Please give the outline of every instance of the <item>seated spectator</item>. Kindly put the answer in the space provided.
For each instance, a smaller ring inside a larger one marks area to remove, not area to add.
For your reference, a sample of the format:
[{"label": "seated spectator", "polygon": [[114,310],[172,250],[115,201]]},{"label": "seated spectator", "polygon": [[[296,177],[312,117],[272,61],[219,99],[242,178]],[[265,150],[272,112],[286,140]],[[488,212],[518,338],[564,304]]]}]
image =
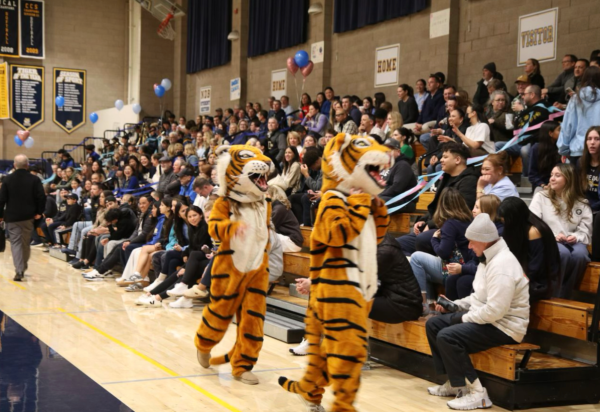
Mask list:
[{"label": "seated spectator", "polygon": [[500,205],[498,213],[504,224],[503,237],[512,253],[520,262],[524,272],[529,280],[529,287],[530,303],[543,299],[551,299],[553,286],[557,286],[556,281],[559,273],[560,263],[560,256],[555,237],[549,226],[528,209],[527,205],[523,200],[512,197],[504,200]]},{"label": "seated spectator", "polygon": [[322,185],[321,156],[320,151],[315,147],[308,147],[305,152],[300,171],[304,179],[303,185],[300,191],[290,197],[290,201],[292,205],[292,209],[298,221],[305,226],[312,226],[312,219],[311,210],[318,202],[321,195],[320,190]]},{"label": "seated spectator", "polygon": [[384,132],[387,138],[391,137],[393,131],[402,127],[404,123],[402,116],[399,112],[392,111],[388,113],[385,126]]},{"label": "seated spectator", "polygon": [[351,119],[343,108],[339,108],[335,110],[335,123],[334,128],[336,133],[345,133],[349,134],[354,135],[358,134],[358,128],[356,123]]},{"label": "seated spectator", "polygon": [[565,112],[557,145],[559,152],[562,156],[568,156],[571,164],[576,164],[583,151],[585,144],[585,137],[587,132],[590,127],[595,126],[600,118],[600,68],[596,67],[590,67],[583,72],[579,91],[570,99]]},{"label": "seated spectator", "polygon": [[[477,106],[484,106],[488,102],[490,95],[487,87],[490,81],[494,79],[500,80],[504,84],[503,80],[503,76],[496,71],[496,66],[494,62],[490,62],[485,65],[482,70],[482,79],[478,81],[476,91],[473,98],[473,104]],[[504,90],[507,87],[504,85]]]},{"label": "seated spectator", "polygon": [[[424,79],[420,79],[416,81],[415,85],[414,94],[413,98],[414,97],[417,103],[419,112],[421,111],[425,100],[428,95],[428,93],[426,89],[426,82]],[[412,87],[411,89],[411,94],[412,92]]]},{"label": "seated spectator", "polygon": [[194,167],[198,166],[199,159],[195,149],[194,150],[194,146],[190,143],[189,143],[184,146],[184,148],[185,162]]},{"label": "seated spectator", "polygon": [[[443,83],[436,75],[431,75],[428,80],[428,88],[429,94],[425,101],[416,122],[417,123],[405,124],[405,127],[412,129],[414,133],[420,135],[420,134],[429,132],[430,128],[435,125],[438,113],[445,103],[443,96],[443,91],[439,90]],[[405,123],[409,123],[406,120]]]},{"label": "seated spectator", "polygon": [[[447,297],[451,300],[461,299],[471,295],[473,281],[479,264],[479,259],[470,252],[471,254],[463,259],[463,262],[453,262],[447,264],[448,275],[445,282],[445,292]],[[483,195],[476,201],[472,211],[473,218],[476,218],[479,214],[484,213],[488,214],[495,225],[499,235],[502,236],[503,230],[503,224],[497,214],[497,211],[500,204],[500,199],[494,195]]]},{"label": "seated spectator", "polygon": [[83,212],[82,206],[78,204],[78,195],[70,193],[65,196],[66,202],[66,207],[64,211],[57,214],[55,218],[46,218],[46,225],[42,226],[43,231],[47,242],[56,247],[60,247],[59,240],[56,236],[55,231],[61,231],[72,227],[75,222],[80,218]]},{"label": "seated spectator", "polygon": [[358,131],[358,135],[367,136],[377,137],[376,139],[379,143],[383,143],[383,139],[385,138],[384,133],[379,129],[375,127],[375,123],[374,116],[365,114],[362,117]]},{"label": "seated spectator", "polygon": [[541,70],[540,65],[538,60],[532,58],[527,60],[524,69],[530,80],[530,84],[538,86],[541,90],[545,88],[545,83],[544,78],[541,74]]},{"label": "seated spectator", "polygon": [[[341,103],[343,108],[349,116],[357,125],[361,123],[361,118],[362,114],[356,105],[353,104],[353,96],[347,95],[342,98]],[[377,108],[378,106],[377,102],[373,105]]]},{"label": "seated spectator", "polygon": [[525,101],[525,95],[527,87],[530,86],[530,81],[527,75],[523,74],[517,78],[515,82],[517,91],[517,95],[513,99],[511,103],[511,108],[516,117],[520,112],[527,108],[527,104]]},{"label": "seated spectator", "polygon": [[328,126],[329,121],[327,116],[319,112],[320,107],[317,102],[312,102],[309,106],[309,110],[307,115],[304,118],[300,124],[305,127],[310,131],[322,136]]},{"label": "seated spectator", "polygon": [[[397,93],[399,99],[398,104],[398,108],[399,112],[402,117],[404,123],[407,124],[416,123],[418,118],[420,109],[417,102],[413,96],[413,89],[406,84],[402,84],[398,86]],[[421,106],[428,95],[423,89],[421,101]]]},{"label": "seated spectator", "polygon": [[563,70],[553,82],[546,88],[542,88],[542,97],[545,98],[548,96],[551,102],[557,102],[562,104],[566,103],[566,92],[565,90],[567,81],[574,77],[574,67],[577,61],[577,57],[571,54],[567,54],[562,59],[562,68]]},{"label": "seated spectator", "polygon": [[509,160],[509,155],[504,151],[498,153],[489,155],[483,162],[481,169],[481,176],[478,181],[477,186],[477,197],[490,194],[497,196],[501,201],[508,197],[519,197],[519,194],[515,186],[507,175],[510,173]]},{"label": "seated spectator", "polygon": [[470,123],[464,135],[457,126],[453,126],[453,131],[462,141],[464,145],[468,147],[471,157],[475,157],[493,153],[496,151],[494,144],[491,140],[490,135],[490,128],[486,118],[481,107],[468,106],[466,113]]},{"label": "seated spectator", "polygon": [[[458,396],[448,403],[449,408],[462,410],[491,407],[492,403],[487,394],[487,390],[483,387],[468,355],[499,346],[520,343],[526,334],[529,321],[529,292],[528,281],[517,258],[512,254],[504,240],[500,238],[493,223],[487,214],[479,214],[467,230],[466,237],[470,241],[469,246],[477,256],[486,260],[486,264],[479,265],[473,286],[473,294],[463,299],[454,301],[461,311],[431,318],[427,321],[426,331],[437,375],[448,374],[448,381],[442,385],[428,388],[429,394],[436,396]],[[446,312],[439,304],[435,309]]]},{"label": "seated spectator", "polygon": [[592,261],[600,261],[600,219],[597,212],[600,212],[600,197],[598,193],[598,187],[600,179],[600,125],[589,128],[586,134],[582,157],[578,161],[577,170],[585,192],[585,196],[593,213],[593,226],[591,242],[592,246]]},{"label": "seated spectator", "polygon": [[288,196],[293,194],[300,190],[301,186],[301,174],[300,170],[301,166],[299,153],[297,148],[293,146],[285,148],[285,153],[282,165],[282,170],[281,177],[282,177],[286,187],[286,192]]},{"label": "seated spectator", "polygon": [[134,174],[134,170],[133,169],[130,165],[126,165],[123,170],[124,180],[121,186],[122,189],[130,190],[134,189],[139,188],[139,183],[137,178]]},{"label": "seated spectator", "polygon": [[412,131],[404,127],[394,129],[391,138],[395,140],[400,144],[400,148],[401,152],[410,163],[414,163],[415,159],[415,155],[412,146],[416,139]]},{"label": "seated spectator", "polygon": [[442,191],[439,201],[439,205],[433,217],[438,229],[431,239],[431,244],[436,256],[423,252],[416,252],[412,254],[410,261],[411,267],[419,284],[422,295],[423,311],[423,316],[429,314],[429,304],[435,302],[436,293],[433,284],[444,285],[448,274],[447,264],[452,263],[459,263],[463,264],[472,257],[468,249],[468,241],[465,237],[465,232],[472,220],[472,215],[460,193],[457,189],[449,187]]},{"label": "seated spectator", "polygon": [[[381,177],[386,181],[386,186],[384,190],[379,196],[382,200],[386,202],[404,192],[411,189],[417,185],[417,180],[410,166],[411,160],[403,154],[399,143],[395,138],[385,140],[384,145],[391,149],[392,155],[395,160],[393,166],[389,169],[381,173]],[[417,200],[416,199],[394,213],[413,212],[416,210],[416,206]],[[395,204],[388,205],[388,209],[398,205]],[[408,199],[400,200],[400,204],[404,203]]]},{"label": "seated spectator", "polygon": [[197,195],[193,188],[195,178],[193,169],[189,168],[185,168],[180,172],[178,177],[180,185],[180,190],[178,194],[181,196],[188,197],[192,203],[194,202]]},{"label": "seated spectator", "polygon": [[557,288],[553,292],[553,296],[568,299],[575,286],[581,279],[590,260],[588,255],[587,246],[591,240],[593,214],[583,192],[582,186],[573,166],[569,164],[558,164],[553,168],[547,190],[535,194],[530,205],[530,210],[546,223],[551,229],[558,243],[561,265],[561,270]]},{"label": "seated spectator", "polygon": [[195,199],[193,202],[193,204],[203,210],[211,194],[215,194],[218,188],[214,186],[210,180],[206,178],[202,178],[198,177],[200,178],[195,179],[193,185],[193,189],[196,195]]},{"label": "seated spectator", "polygon": [[297,132],[293,131],[291,131],[287,133],[286,142],[287,140],[287,147],[292,147],[296,148],[298,153],[302,151],[302,140],[300,136]]},{"label": "seated spectator", "polygon": [[417,220],[413,228],[413,233],[401,237],[397,239],[406,255],[410,255],[416,251],[423,251],[431,254],[435,254],[431,245],[431,239],[437,228],[432,218],[437,210],[440,194],[446,187],[455,187],[461,194],[466,203],[468,208],[472,208],[475,203],[476,197],[475,191],[478,177],[478,173],[471,167],[467,166],[466,162],[469,156],[469,152],[464,145],[450,142],[443,145],[441,149],[443,153],[441,161],[442,169],[445,172],[438,185],[434,199],[427,207],[428,212]]},{"label": "seated spectator", "polygon": [[272,210],[271,219],[278,237],[281,243],[282,247],[284,253],[293,252],[298,252],[302,249],[303,241],[303,237],[301,233],[299,224],[291,209],[291,205],[285,193],[287,186],[286,182],[279,176],[269,181],[268,194],[272,202]]},{"label": "seated spectator", "polygon": [[[418,319],[421,315],[422,309],[419,285],[413,273],[407,258],[402,254],[400,248],[391,234],[387,233],[377,247],[377,273],[379,285],[377,292],[373,298],[369,318],[383,323],[395,324]],[[309,294],[311,282],[310,278],[297,278],[296,283],[297,291],[305,295]],[[308,353],[309,345],[305,338],[299,346],[289,349],[293,355],[304,356]]]},{"label": "seated spectator", "polygon": [[362,106],[358,107],[362,114],[374,114],[375,112],[375,108],[373,105],[373,101],[371,97],[367,96],[362,99]]},{"label": "seated spectator", "polygon": [[277,122],[276,119],[273,118],[268,120],[268,130],[266,133],[266,137],[268,145],[266,154],[274,163],[277,169],[280,170],[280,165],[283,159],[287,142],[286,134],[281,131]]},{"label": "seated spectator", "polygon": [[557,121],[548,121],[541,125],[538,135],[538,142],[533,145],[530,152],[529,163],[529,169],[528,178],[535,192],[541,191],[546,189],[550,178],[551,171],[556,164],[561,162],[561,158],[556,143],[560,134],[561,126]]},{"label": "seated spectator", "polygon": [[454,95],[450,96],[449,97],[448,92],[454,90],[452,86],[449,86],[444,92],[444,98],[446,102],[443,108],[440,109],[440,113],[438,115],[436,124],[431,129],[429,133],[420,134],[419,141],[428,152],[433,152],[437,147],[437,142],[436,136],[443,134],[449,127],[449,119],[451,114],[457,107],[458,103]]},{"label": "seated spectator", "polygon": [[509,105],[510,99],[509,95],[505,91],[495,90],[490,97],[490,105],[487,113],[486,114],[491,131],[493,141],[509,141],[513,136],[513,131],[514,127],[513,122],[513,115]]},{"label": "seated spectator", "polygon": [[435,129],[431,130],[431,136],[433,137],[428,140],[427,145],[429,157],[426,161],[429,165],[426,172],[429,174],[442,170],[440,160],[442,153],[438,148],[440,143],[451,142],[462,143],[462,139],[452,130],[456,126],[464,135],[470,123],[463,110],[459,108],[456,108],[449,113],[447,124],[444,128]]}]

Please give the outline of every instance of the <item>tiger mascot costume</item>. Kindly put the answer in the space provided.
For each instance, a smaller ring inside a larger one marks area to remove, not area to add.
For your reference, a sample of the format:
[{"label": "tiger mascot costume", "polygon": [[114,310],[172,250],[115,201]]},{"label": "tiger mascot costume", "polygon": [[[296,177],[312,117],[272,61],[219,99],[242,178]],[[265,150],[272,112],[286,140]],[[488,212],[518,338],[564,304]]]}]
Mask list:
[{"label": "tiger mascot costume", "polygon": [[[271,217],[271,204],[265,198],[267,187],[267,176],[273,167],[271,160],[254,147],[235,145],[219,147],[216,152],[218,157],[217,170],[220,184],[219,197],[215,202],[209,218],[209,233],[214,240],[220,243],[212,264],[211,301],[203,310],[203,316],[195,338],[198,360],[203,367],[231,362],[233,378],[247,384],[258,384],[258,379],[251,371],[256,362],[263,343],[263,325],[265,317],[268,282],[268,271],[269,225]],[[238,323],[236,343],[229,353],[211,359],[211,349],[221,341],[234,315]]]},{"label": "tiger mascot costume", "polygon": [[367,357],[367,321],[371,306],[370,302],[377,290],[377,246],[384,238],[389,222],[386,205],[376,197],[383,190],[385,183],[378,172],[393,162],[388,149],[370,137],[355,136],[339,134],[326,145],[322,163],[323,180],[322,195],[310,241],[311,248],[310,273],[311,284],[309,302],[305,320],[306,326],[305,337],[309,343],[308,366],[301,381],[292,381],[283,376],[279,378],[279,384],[286,390],[300,395],[311,411],[324,411],[321,402],[325,386],[332,385],[335,397],[332,411],[354,411],[353,403],[359,386],[361,368]]}]

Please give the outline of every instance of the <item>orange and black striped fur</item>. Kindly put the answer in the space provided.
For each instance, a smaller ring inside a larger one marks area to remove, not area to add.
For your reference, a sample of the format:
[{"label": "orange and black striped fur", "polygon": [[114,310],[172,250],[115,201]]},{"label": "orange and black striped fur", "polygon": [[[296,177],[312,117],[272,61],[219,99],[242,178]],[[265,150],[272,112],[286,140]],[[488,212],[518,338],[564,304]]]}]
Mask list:
[{"label": "orange and black striped fur", "polygon": [[301,381],[291,381],[284,377],[279,378],[280,385],[288,391],[299,394],[306,400],[320,405],[325,386],[332,385],[335,397],[332,411],[354,411],[353,402],[359,387],[361,368],[367,357],[367,320],[370,309],[370,302],[377,290],[377,265],[376,258],[377,244],[383,240],[389,221],[386,206],[376,196],[382,189],[377,169],[389,165],[391,160],[388,150],[371,138],[339,134],[326,145],[322,168],[324,176],[323,192],[311,238],[310,297],[305,321],[306,327],[305,337],[309,343],[308,366]]},{"label": "orange and black striped fur", "polygon": [[200,353],[208,354],[215,345],[221,341],[234,315],[237,319],[237,338],[234,346],[227,354],[209,359],[211,365],[231,362],[233,377],[239,377],[243,373],[252,369],[256,362],[263,343],[263,323],[265,318],[268,283],[268,261],[269,235],[268,226],[270,221],[271,205],[263,196],[266,189],[266,176],[272,168],[270,160],[257,149],[249,146],[226,146],[218,151],[218,177],[220,181],[220,198],[216,200],[210,215],[209,230],[211,237],[221,243],[212,264],[211,301],[204,309],[202,321],[196,334],[195,345]]}]

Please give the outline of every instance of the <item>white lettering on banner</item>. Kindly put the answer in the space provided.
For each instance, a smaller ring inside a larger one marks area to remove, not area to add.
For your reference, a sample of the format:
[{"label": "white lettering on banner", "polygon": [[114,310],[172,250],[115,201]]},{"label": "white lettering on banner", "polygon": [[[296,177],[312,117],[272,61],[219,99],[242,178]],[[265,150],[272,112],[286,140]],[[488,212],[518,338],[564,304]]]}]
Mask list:
[{"label": "white lettering on banner", "polygon": [[56,80],[56,83],[71,83],[76,84],[83,85],[83,80],[80,75],[79,73],[75,72],[64,71],[60,71],[59,75]]},{"label": "white lettering on banner", "polygon": [[518,48],[518,59],[517,64],[522,67],[528,59],[537,59],[539,62],[556,60],[557,37],[558,8],[551,9],[519,17]]},{"label": "white lettering on banner", "polygon": [[200,106],[199,113],[202,114],[208,114],[210,113],[211,101],[211,86],[207,86],[200,89]]},{"label": "white lettering on banner", "polygon": [[395,85],[398,83],[398,74],[399,60],[400,44],[382,47],[376,49],[375,70],[375,87],[381,87]]},{"label": "white lettering on banner", "polygon": [[5,7],[11,7],[16,8],[17,6],[17,1],[15,0],[0,0],[0,6]]},{"label": "white lettering on banner", "polygon": [[287,69],[276,70],[272,71],[271,80],[271,89],[270,94],[276,98],[276,99],[280,99],[282,96],[286,94],[287,88]]},{"label": "white lettering on banner", "polygon": [[43,80],[36,69],[21,68],[17,68],[17,73],[14,74],[13,79],[16,80],[32,80],[40,82]]}]

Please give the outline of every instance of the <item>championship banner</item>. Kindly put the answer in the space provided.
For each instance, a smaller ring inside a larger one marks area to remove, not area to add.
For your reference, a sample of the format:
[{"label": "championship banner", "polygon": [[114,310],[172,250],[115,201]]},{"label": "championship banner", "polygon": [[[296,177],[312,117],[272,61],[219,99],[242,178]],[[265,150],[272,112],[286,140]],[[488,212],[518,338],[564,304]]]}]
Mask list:
[{"label": "championship banner", "polygon": [[2,38],[0,42],[0,56],[11,57],[20,57],[19,40],[19,0],[0,0],[0,31],[2,34]]},{"label": "championship banner", "polygon": [[9,108],[9,103],[8,80],[8,62],[0,63],[0,119],[7,119],[10,117]]},{"label": "championship banner", "polygon": [[21,57],[43,59],[45,56],[45,39],[44,34],[45,30],[44,21],[44,4],[43,0],[21,0],[20,21],[21,22],[20,49]]},{"label": "championship banner", "polygon": [[44,67],[32,66],[10,65],[10,119],[25,130],[30,130],[44,121]]},{"label": "championship banner", "polygon": [[[86,123],[86,78],[87,74],[86,70],[69,69],[61,68],[54,68],[53,73],[54,84],[53,91],[53,121],[67,133],[71,133]],[[56,97],[61,96],[65,99],[62,107],[56,106]]]}]

